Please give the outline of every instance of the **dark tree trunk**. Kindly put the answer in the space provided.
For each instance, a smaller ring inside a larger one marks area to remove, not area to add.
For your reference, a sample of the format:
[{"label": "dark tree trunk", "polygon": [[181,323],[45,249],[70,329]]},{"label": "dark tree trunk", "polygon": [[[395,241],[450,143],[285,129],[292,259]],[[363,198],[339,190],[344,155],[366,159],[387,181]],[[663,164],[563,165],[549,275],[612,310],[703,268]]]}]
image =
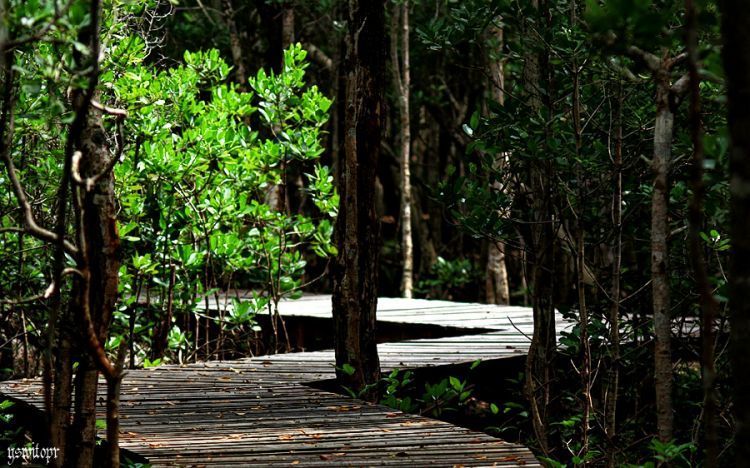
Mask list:
[{"label": "dark tree trunk", "polygon": [[73,315],[72,311],[68,310],[60,325],[58,333],[59,337],[55,346],[57,353],[54,365],[54,385],[51,390],[50,438],[53,446],[60,448],[59,456],[56,462],[58,466],[62,466],[67,459],[66,440],[70,424],[70,418],[72,398],[72,343],[71,338],[73,334],[72,329]]},{"label": "dark tree trunk", "polygon": [[655,337],[655,384],[658,436],[663,443],[671,440],[673,431],[672,384],[670,305],[670,288],[668,272],[668,208],[669,194],[668,175],[671,162],[671,144],[673,133],[674,114],[670,102],[670,82],[669,69],[666,60],[662,60],[659,69],[655,71],[656,87],[656,103],[657,111],[654,132],[654,144],[652,170],[654,178],[652,195],[651,254],[652,293]]},{"label": "dark tree trunk", "polygon": [[[385,0],[349,0],[347,51],[345,63],[346,91],[344,133],[344,154],[339,169],[339,189],[341,204],[337,221],[336,238],[338,253],[333,269],[333,304],[337,377],[342,384],[355,390],[361,390],[379,381],[380,369],[375,338],[379,228],[375,210],[375,176],[382,135],[385,76]],[[363,395],[369,399],[376,399],[377,393],[373,385]],[[353,372],[343,371],[345,365],[352,366]]]},{"label": "dark tree trunk", "polygon": [[750,467],[750,376],[747,371],[750,367],[750,272],[750,28],[750,10],[745,2],[740,0],[723,0],[720,4],[722,12],[722,32],[724,47],[723,52],[727,80],[729,113],[728,120],[731,139],[730,168],[732,261],[730,269],[730,346],[735,386],[733,404],[736,427],[735,442],[735,467]]},{"label": "dark tree trunk", "polygon": [[717,420],[717,400],[714,388],[715,380],[714,332],[713,328],[714,320],[718,316],[719,304],[714,296],[708,273],[708,266],[700,234],[704,227],[703,202],[705,191],[703,176],[704,153],[703,148],[703,134],[701,124],[701,108],[698,47],[698,31],[697,8],[692,0],[686,0],[686,42],[687,46],[690,83],[690,130],[693,147],[693,155],[691,169],[691,184],[693,195],[690,201],[688,215],[690,230],[689,229],[688,245],[702,310],[701,329],[701,364],[704,395],[704,406],[703,415],[705,468],[715,468],[718,464],[719,446]]},{"label": "dark tree trunk", "polygon": [[[78,147],[81,154],[79,171],[82,180],[97,180],[90,186],[77,186],[76,209],[80,212],[79,241],[82,251],[79,268],[89,277],[75,283],[82,285],[73,292],[81,295],[80,302],[82,308],[86,307],[100,346],[99,349],[86,348],[76,381],[76,393],[75,416],[73,426],[76,441],[73,452],[77,461],[75,466],[89,466],[93,461],[96,430],[96,398],[100,361],[95,356],[107,340],[111,320],[117,300],[120,261],[119,256],[120,243],[116,223],[116,211],[113,173],[109,170],[111,157],[100,111],[91,109]],[[79,342],[84,343],[90,340],[87,335],[88,322],[82,310],[80,324],[83,338]]]},{"label": "dark tree trunk", "polygon": [[[72,157],[71,176],[76,183],[73,187],[73,205],[76,216],[76,230],[80,253],[77,263],[80,278],[75,281],[72,294],[77,304],[78,320],[82,345],[80,366],[76,378],[75,413],[69,445],[72,466],[83,467],[93,466],[96,437],[96,404],[99,372],[103,372],[111,389],[116,388],[121,376],[108,360],[104,347],[109,335],[109,329],[118,296],[120,242],[116,222],[117,207],[115,201],[112,161],[101,112],[93,107],[89,109],[79,108],[78,112],[84,112],[85,122],[79,138],[75,142],[76,153]],[[96,96],[95,89],[98,81],[99,31],[99,2],[93,1],[91,7],[92,23],[79,34],[79,41],[91,45],[92,64],[85,57],[77,56],[76,61],[79,68],[92,68],[88,92],[90,96]],[[110,460],[119,460],[119,453],[116,442],[110,447]],[[110,433],[118,427],[109,427]],[[124,136],[120,133],[120,146]],[[82,103],[87,107],[91,102]],[[108,417],[108,425],[113,420]]]},{"label": "dark tree trunk", "polygon": [[622,181],[623,155],[622,151],[623,129],[622,112],[623,98],[622,85],[618,84],[615,117],[616,123],[613,174],[612,223],[615,234],[611,249],[612,253],[612,274],[611,293],[612,303],[609,310],[610,329],[609,334],[610,364],[607,374],[606,394],[604,400],[605,431],[608,441],[608,466],[615,466],[615,458],[616,414],[619,391],[620,369],[620,308],[621,286],[622,253]]},{"label": "dark tree trunk", "polygon": [[153,335],[151,354],[151,361],[163,358],[168,346],[168,338],[172,325],[174,302],[174,292],[176,280],[176,265],[172,264],[170,267],[170,277],[168,285],[166,311],[164,311],[164,316],[160,322],[157,322]]},{"label": "dark tree trunk", "polygon": [[230,48],[234,65],[235,79],[243,88],[247,83],[247,73],[245,63],[245,55],[241,38],[237,26],[235,15],[235,11],[232,0],[222,0],[222,6],[224,10],[224,20],[228,28]]},{"label": "dark tree trunk", "polygon": [[[413,187],[412,206],[412,221],[417,240],[419,268],[416,272],[418,278],[429,273],[437,258],[437,253],[431,230],[429,206],[429,198],[423,195],[423,185],[418,184]],[[418,131],[416,137],[412,141],[411,154],[416,158],[414,166],[417,180],[422,180],[423,184],[429,186],[429,163],[430,157],[427,153],[430,144],[438,145],[436,136],[439,132],[437,125],[432,119],[428,119],[427,109],[423,105],[419,111]]]},{"label": "dark tree trunk", "polygon": [[295,16],[294,9],[291,3],[286,3],[282,6],[281,17],[281,47],[282,51],[287,49],[294,41],[295,33]]},{"label": "dark tree trunk", "polygon": [[287,47],[293,43],[295,32],[294,24],[295,20],[294,9],[291,2],[269,2],[265,0],[254,0],[255,7],[260,15],[261,20],[260,22],[264,29],[264,35],[268,40],[268,47],[266,53],[266,61],[275,73],[280,73],[283,69],[283,52]]},{"label": "dark tree trunk", "polygon": [[94,323],[101,343],[106,340],[118,295],[120,241],[116,221],[117,210],[115,200],[113,172],[108,169],[112,157],[107,144],[106,133],[102,125],[102,117],[99,111],[92,110],[82,140],[81,176],[86,179],[98,178],[91,190],[80,189],[84,193],[82,198],[84,211],[82,227],[85,233],[87,256],[91,279],[88,299]]},{"label": "dark tree trunk", "polygon": [[[114,189],[114,179],[110,165],[112,157],[108,148],[106,131],[103,127],[101,111],[90,109],[84,129],[77,147],[80,152],[79,168],[74,162],[73,169],[83,181],[93,181],[75,186],[74,207],[78,214],[79,243],[81,250],[79,268],[87,277],[75,283],[81,286],[74,289],[74,294],[80,294],[81,313],[79,322],[82,336],[81,343],[89,342],[88,328],[90,319],[100,347],[84,349],[84,358],[79,369],[76,384],[76,401],[73,427],[77,440],[75,446],[76,466],[88,466],[92,463],[96,431],[96,413],[95,409],[98,379],[99,363],[96,354],[107,341],[110,323],[117,299],[120,261],[119,256],[120,243],[116,223],[116,209]],[[90,317],[85,318],[86,308]]]},{"label": "dark tree trunk", "polygon": [[[526,377],[525,392],[531,406],[532,424],[542,450],[545,454],[549,454],[547,410],[551,396],[551,372],[555,355],[556,334],[555,327],[554,286],[555,256],[555,226],[553,226],[552,183],[553,178],[551,162],[543,157],[531,161],[528,173],[528,182],[532,222],[528,234],[529,260],[531,264],[531,281],[534,329],[526,364]],[[546,50],[529,52],[524,58],[524,89],[529,107],[539,113],[543,112],[545,106],[550,114],[550,103],[544,97],[543,88],[548,92],[547,61]],[[539,26],[545,19],[546,4],[540,6],[539,0],[533,0],[532,5],[538,12]]]},{"label": "dark tree trunk", "polygon": [[81,359],[76,373],[74,415],[68,439],[68,449],[70,462],[68,466],[75,467],[93,467],[96,437],[96,408],[98,373],[93,358],[85,354]]}]

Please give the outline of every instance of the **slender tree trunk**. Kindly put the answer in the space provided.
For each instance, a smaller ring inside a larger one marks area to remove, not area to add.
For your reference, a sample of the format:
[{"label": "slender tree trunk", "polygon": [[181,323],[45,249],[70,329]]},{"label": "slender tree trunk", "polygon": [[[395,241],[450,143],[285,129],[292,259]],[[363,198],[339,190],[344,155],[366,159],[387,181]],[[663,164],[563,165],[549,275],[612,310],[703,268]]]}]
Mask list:
[{"label": "slender tree trunk", "polygon": [[66,438],[69,432],[72,397],[72,339],[73,333],[71,329],[75,314],[69,308],[61,319],[57,334],[58,338],[55,348],[57,352],[54,367],[52,394],[52,411],[50,417],[50,432],[52,445],[60,449],[56,462],[57,466],[62,466],[66,463],[68,454]]},{"label": "slender tree trunk", "polygon": [[241,39],[239,34],[235,17],[235,12],[232,0],[222,0],[222,4],[224,11],[224,19],[228,29],[229,35],[230,49],[234,65],[234,69],[236,80],[243,86],[247,84],[247,72],[245,66],[245,58]]},{"label": "slender tree trunk", "polygon": [[[151,353],[151,361],[163,358],[168,346],[168,342],[169,332],[172,328],[172,324],[174,301],[174,292],[176,280],[176,264],[171,264],[169,269],[170,273],[167,291],[167,298],[166,309],[164,312],[164,316],[161,322],[157,322],[153,335],[153,339]],[[221,337],[222,330],[221,327],[219,332]]]},{"label": "slender tree trunk", "polygon": [[[506,245],[500,241],[488,243],[487,259],[485,273],[485,298],[487,303],[494,304],[510,304],[510,289],[506,261]],[[490,77],[489,82],[490,94],[494,102],[500,105],[504,105],[505,91],[505,85],[504,62],[501,56],[504,38],[501,23],[501,17],[497,17],[492,25],[488,28],[490,47],[489,57],[487,58]],[[507,164],[505,160],[509,155],[502,153],[499,157],[499,165]]]},{"label": "slender tree trunk", "polygon": [[[398,93],[400,123],[401,183],[400,214],[401,225],[403,266],[401,286],[402,295],[406,298],[411,298],[413,294],[413,251],[412,228],[412,198],[410,160],[411,137],[409,108],[410,96],[409,17],[409,0],[404,0],[401,5],[394,4],[391,21],[391,59],[394,85]],[[399,41],[401,45],[401,54],[399,55]]]},{"label": "slender tree trunk", "polygon": [[721,0],[720,5],[722,15],[723,57],[727,80],[728,100],[728,121],[731,140],[730,162],[731,224],[732,256],[729,279],[730,329],[730,350],[734,380],[733,406],[736,428],[734,443],[735,453],[735,467],[750,467],[750,367],[750,270],[750,37],[747,26],[750,22],[750,10],[745,2],[740,0]]},{"label": "slender tree trunk", "polygon": [[[416,234],[419,256],[419,266],[416,270],[416,278],[429,273],[437,258],[437,253],[431,231],[429,212],[422,196],[422,192],[418,186],[413,188],[412,195],[412,224]],[[413,138],[411,151],[418,178],[428,184],[429,170],[425,167],[428,163],[429,158],[426,152],[430,142],[435,142],[435,122],[427,119],[427,109],[421,105],[418,114],[418,130],[416,138]]]},{"label": "slender tree trunk", "polygon": [[654,143],[652,164],[653,180],[651,230],[651,263],[652,293],[655,339],[654,361],[655,369],[655,383],[658,437],[663,442],[669,442],[673,437],[672,376],[670,301],[670,289],[668,269],[668,238],[669,232],[668,213],[669,190],[668,175],[670,169],[674,116],[670,103],[670,81],[668,60],[664,57],[655,73],[656,87],[656,118],[654,132]]},{"label": "slender tree trunk", "polygon": [[[282,4],[278,13],[280,24],[278,40],[279,55],[278,60],[279,65],[278,73],[282,73],[284,69],[284,52],[291,46],[294,41],[295,31],[295,16],[294,9],[291,3],[286,2]],[[278,211],[282,211],[291,210],[292,206],[289,202],[289,190],[286,188],[293,185],[289,183],[289,179],[295,180],[295,174],[288,174],[288,169],[285,156],[280,163],[281,177],[281,184],[269,186],[266,199],[269,206]],[[283,130],[280,128],[275,128],[273,133],[278,134]],[[275,322],[279,322],[274,315],[271,319]]]},{"label": "slender tree trunk", "polygon": [[608,370],[608,379],[605,398],[605,431],[608,441],[608,466],[615,467],[614,455],[615,451],[616,419],[617,402],[619,391],[620,341],[619,327],[620,301],[621,292],[620,285],[622,254],[622,129],[622,109],[623,101],[621,84],[619,84],[615,120],[615,143],[613,163],[613,173],[612,223],[615,234],[612,247],[613,256],[612,263],[611,305],[609,312],[610,328],[609,332],[610,366]]},{"label": "slender tree trunk", "polygon": [[702,310],[701,331],[702,344],[701,363],[704,398],[703,420],[704,434],[705,466],[711,468],[718,466],[718,457],[717,400],[715,392],[714,334],[713,325],[718,313],[719,305],[714,296],[708,275],[708,268],[700,235],[704,225],[703,208],[703,200],[705,193],[703,178],[703,134],[701,126],[701,104],[699,83],[697,11],[693,0],[686,0],[686,37],[690,83],[690,125],[693,153],[691,168],[691,183],[693,195],[690,201],[688,215],[690,228],[688,246]]},{"label": "slender tree trunk", "polygon": [[[375,385],[379,380],[380,368],[375,338],[379,236],[379,228],[375,210],[375,174],[379,157],[382,134],[385,79],[385,0],[349,0],[347,50],[345,65],[346,91],[344,134],[344,157],[340,164],[339,189],[341,204],[337,220],[336,235],[338,254],[333,267],[333,305],[337,377],[342,384],[357,391],[366,390],[364,397],[374,400],[377,396]],[[351,366],[353,372],[346,372],[344,365]]]},{"label": "slender tree trunk", "polygon": [[[580,368],[582,420],[581,425],[581,447],[579,456],[586,461],[589,448],[589,421],[593,405],[591,394],[591,383],[592,360],[588,332],[588,311],[586,301],[586,293],[585,236],[585,224],[586,188],[583,173],[584,169],[580,163],[576,169],[578,184],[578,212],[576,218],[576,270],[579,313],[580,343],[582,352]],[[581,120],[580,71],[577,58],[574,58],[572,65],[573,69],[573,90],[572,115],[575,143],[576,160],[580,161],[583,142],[583,132]],[[576,3],[573,1],[571,23],[576,24]],[[584,462],[584,467],[589,463]]]},{"label": "slender tree trunk", "polygon": [[[552,186],[552,166],[546,158],[541,157],[530,162],[528,181],[532,222],[529,231],[530,238],[528,244],[530,261],[532,266],[531,281],[534,329],[526,364],[526,379],[525,392],[530,403],[532,424],[542,452],[546,454],[550,453],[547,426],[547,410],[551,395],[551,375],[555,353],[556,342],[554,296],[554,265],[555,229],[553,225]],[[524,88],[529,107],[540,114],[545,104],[541,90],[547,87],[546,60],[546,52],[531,51],[524,58]],[[541,9],[539,0],[532,0],[532,7],[539,13],[536,27],[543,28],[545,6]]]},{"label": "slender tree trunk", "polygon": [[[554,314],[552,269],[554,236],[550,228],[551,219],[544,216],[549,210],[548,202],[536,202],[535,215],[535,226],[532,230],[531,262],[533,262],[531,279],[532,301],[534,320],[534,331],[526,365],[526,393],[531,405],[533,426],[543,452],[549,454],[550,449],[547,433],[547,409],[551,395],[551,375],[554,359],[556,340]],[[549,198],[549,187],[539,184],[536,188],[540,197]],[[548,174],[545,170],[532,172],[536,178]]]},{"label": "slender tree trunk", "polygon": [[[88,70],[88,87],[84,90],[74,90],[71,101],[76,114],[69,130],[62,176],[58,194],[57,221],[56,230],[58,238],[54,269],[54,283],[58,285],[58,296],[62,287],[62,244],[67,225],[66,213],[68,206],[69,192],[73,193],[72,204],[75,209],[74,225],[79,241],[77,263],[81,277],[73,278],[68,317],[60,317],[68,323],[60,322],[62,336],[59,341],[63,346],[70,342],[70,354],[75,350],[80,360],[75,380],[76,395],[72,422],[68,422],[71,397],[71,365],[70,356],[61,356],[56,367],[62,374],[56,379],[55,397],[61,399],[53,404],[62,414],[54,416],[53,431],[65,428],[65,442],[67,453],[63,463],[67,466],[88,467],[94,464],[96,406],[96,392],[98,373],[85,345],[74,346],[72,340],[76,338],[76,344],[85,343],[82,321],[83,303],[90,300],[86,296],[93,275],[97,275],[105,265],[97,265],[95,269],[90,269],[87,261],[82,261],[89,253],[85,242],[80,242],[88,234],[85,221],[80,210],[82,203],[77,195],[79,188],[70,184],[74,169],[75,149],[86,153],[90,148],[85,144],[91,141],[91,121],[102,118],[93,114],[90,108],[92,100],[96,93],[99,75],[99,31],[101,7],[99,0],[92,0],[89,4],[90,23],[78,32],[78,41],[90,47],[88,56],[74,51],[74,59],[78,70]],[[102,132],[94,146],[106,144],[106,136]],[[51,316],[50,335],[54,335],[55,317]],[[118,264],[114,272],[115,294],[117,289]],[[76,323],[78,330],[67,333],[66,328]],[[95,148],[101,152],[107,149]]]},{"label": "slender tree trunk", "polygon": [[485,288],[486,292],[485,297],[487,303],[494,304],[506,305],[510,303],[510,290],[505,251],[506,247],[505,243],[499,241],[495,242],[489,242],[487,255]]},{"label": "slender tree trunk", "polygon": [[295,33],[295,14],[293,6],[289,1],[282,6],[281,17],[281,47],[282,51],[285,50],[294,43]]},{"label": "slender tree trunk", "polygon": [[663,49],[661,58],[632,46],[627,49],[630,54],[643,60],[653,73],[656,90],[655,102],[656,112],[654,135],[652,164],[653,182],[651,216],[651,269],[653,317],[655,338],[654,353],[654,372],[658,438],[665,443],[671,441],[673,434],[672,372],[671,343],[670,291],[668,263],[669,211],[669,174],[671,162],[671,148],[673,136],[674,112],[685,93],[689,82],[687,74],[672,84],[670,75],[673,67],[679,59],[670,57],[668,49]]},{"label": "slender tree trunk", "polygon": [[120,404],[120,393],[122,381],[122,365],[124,362],[125,352],[124,354],[125,347],[122,347],[118,360],[118,364],[117,375],[108,380],[107,391],[107,431],[108,455],[109,468],[116,468],[120,467],[119,432]]}]

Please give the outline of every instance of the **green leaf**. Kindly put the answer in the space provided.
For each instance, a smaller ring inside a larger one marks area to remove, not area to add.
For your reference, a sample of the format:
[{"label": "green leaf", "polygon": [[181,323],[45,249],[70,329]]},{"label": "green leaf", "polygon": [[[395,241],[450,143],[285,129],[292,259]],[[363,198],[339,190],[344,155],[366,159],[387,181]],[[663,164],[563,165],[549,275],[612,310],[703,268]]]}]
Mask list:
[{"label": "green leaf", "polygon": [[452,376],[449,377],[449,382],[452,388],[458,391],[460,391],[463,389],[463,385],[460,380],[456,377]]},{"label": "green leaf", "polygon": [[90,54],[90,50],[88,46],[84,44],[77,41],[73,41],[73,45],[76,50],[80,53],[85,56],[87,56]]},{"label": "green leaf", "polygon": [[341,371],[345,374],[349,376],[352,376],[356,371],[356,370],[352,365],[348,363],[344,363],[341,368]]},{"label": "green leaf", "polygon": [[480,115],[478,111],[475,111],[471,116],[469,125],[474,129],[478,128]]}]

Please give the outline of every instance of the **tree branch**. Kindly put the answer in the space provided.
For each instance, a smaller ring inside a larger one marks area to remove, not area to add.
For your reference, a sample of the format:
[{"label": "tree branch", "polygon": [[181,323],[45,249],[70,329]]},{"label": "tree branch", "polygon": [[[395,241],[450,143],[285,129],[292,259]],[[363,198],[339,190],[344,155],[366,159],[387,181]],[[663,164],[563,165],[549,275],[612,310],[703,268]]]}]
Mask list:
[{"label": "tree branch", "polygon": [[660,68],[661,64],[661,59],[655,55],[649,52],[643,50],[635,46],[631,46],[627,48],[627,52],[631,57],[639,59],[643,61],[652,72],[656,71]]},{"label": "tree branch", "polygon": [[320,49],[312,43],[305,43],[304,47],[308,52],[310,59],[314,61],[324,68],[328,70],[333,69],[333,60],[326,54]]},{"label": "tree branch", "polygon": [[33,296],[26,297],[15,299],[10,299],[0,298],[0,304],[7,305],[19,305],[34,302],[41,300],[45,298],[45,293],[40,293],[42,294],[37,294]]},{"label": "tree branch", "polygon": [[670,59],[668,59],[667,65],[669,69],[682,62],[686,59],[688,58],[688,56],[687,52],[683,52],[674,57]]},{"label": "tree branch", "polygon": [[682,76],[675,82],[674,82],[670,88],[670,92],[680,97],[684,95],[689,91],[690,87],[690,77],[687,73]]},{"label": "tree branch", "polygon": [[125,119],[128,115],[127,111],[123,109],[115,108],[104,105],[95,100],[91,99],[91,106],[105,113],[110,115],[115,116],[120,120]]}]

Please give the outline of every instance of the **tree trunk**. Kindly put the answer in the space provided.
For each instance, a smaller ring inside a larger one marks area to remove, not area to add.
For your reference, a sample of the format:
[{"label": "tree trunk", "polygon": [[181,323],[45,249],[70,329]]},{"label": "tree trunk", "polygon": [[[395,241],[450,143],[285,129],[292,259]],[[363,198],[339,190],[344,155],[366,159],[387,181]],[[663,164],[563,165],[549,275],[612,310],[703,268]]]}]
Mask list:
[{"label": "tree trunk", "polygon": [[268,39],[268,47],[266,51],[266,63],[269,63],[274,73],[278,74],[283,71],[283,52],[293,41],[295,32],[294,29],[294,22],[295,16],[292,2],[284,0],[280,1],[253,0],[253,5],[260,17],[260,25],[263,29],[262,35]]},{"label": "tree trunk", "polygon": [[62,466],[66,463],[68,454],[66,438],[69,432],[72,397],[72,339],[73,333],[71,329],[75,314],[69,309],[61,320],[58,329],[58,338],[55,348],[57,352],[54,367],[52,394],[52,410],[50,416],[50,439],[53,446],[61,449],[55,462],[58,466]]},{"label": "tree trunk", "polygon": [[[409,0],[405,0],[400,6],[394,4],[391,21],[391,53],[392,69],[395,87],[398,93],[400,124],[401,181],[400,214],[402,241],[402,250],[403,266],[401,286],[402,295],[406,298],[411,298],[413,294],[413,251],[412,228],[412,198],[410,160],[411,139],[409,105],[410,99],[409,17]],[[401,52],[400,57],[398,49],[401,42]]]},{"label": "tree trunk", "polygon": [[668,270],[668,237],[669,233],[668,214],[669,191],[668,176],[671,159],[671,145],[673,134],[674,115],[670,103],[670,81],[668,60],[664,58],[655,72],[656,88],[656,114],[652,168],[654,178],[652,195],[651,240],[651,257],[652,297],[655,338],[654,362],[655,368],[655,383],[657,418],[657,431],[660,440],[666,443],[672,439],[673,430],[672,379],[670,301],[670,290]]},{"label": "tree trunk", "polygon": [[236,81],[242,86],[247,85],[247,72],[245,66],[245,59],[242,44],[235,17],[235,12],[232,0],[222,0],[222,4],[224,11],[224,19],[228,28],[229,36],[230,49],[234,65],[234,69]]},{"label": "tree trunk", "polygon": [[[581,405],[582,409],[581,434],[581,447],[578,453],[582,459],[587,460],[589,449],[590,416],[593,409],[593,402],[591,397],[592,377],[592,360],[588,329],[588,312],[586,298],[585,236],[586,232],[585,212],[587,192],[583,165],[579,162],[576,168],[576,177],[578,181],[578,211],[576,215],[576,273],[579,315],[580,343],[582,354],[579,370],[581,379]],[[574,56],[572,65],[573,69],[572,119],[574,132],[576,161],[581,161],[581,154],[583,143],[583,130],[581,116],[581,97],[580,76],[581,70],[578,63],[578,58]],[[571,24],[577,24],[577,2],[571,2]],[[584,467],[589,464],[584,462]]]},{"label": "tree trunk", "polygon": [[124,361],[125,353],[124,354],[125,347],[121,347],[118,359],[118,375],[108,380],[106,408],[107,414],[107,429],[108,455],[109,468],[120,468],[119,431],[120,403],[120,395],[122,380],[122,365]]},{"label": "tree trunk", "polygon": [[750,467],[750,367],[750,270],[750,37],[747,26],[750,22],[750,10],[745,2],[740,0],[722,0],[720,4],[722,16],[723,56],[727,80],[728,100],[728,121],[731,140],[730,162],[731,222],[732,257],[729,280],[730,328],[730,350],[734,380],[733,406],[736,428],[734,444],[736,467]]},{"label": "tree trunk", "polygon": [[[271,185],[268,189],[266,197],[266,203],[274,210],[283,212],[292,211],[292,207],[289,201],[290,194],[287,188],[294,185],[289,183],[290,179],[294,184],[297,174],[292,173],[287,166],[286,161],[286,157],[283,157],[280,164],[281,176],[281,183],[277,185]],[[276,73],[283,73],[284,67],[284,53],[292,44],[294,40],[295,30],[295,16],[293,6],[289,3],[285,3],[280,6],[280,9],[277,14],[280,26],[278,40],[278,62],[280,65]],[[278,326],[278,316],[271,316],[274,327]],[[280,128],[274,128],[274,134],[282,133]]]},{"label": "tree trunk", "polygon": [[[96,181],[91,184],[81,184],[73,188],[77,193],[74,205],[79,214],[79,244],[82,251],[78,269],[86,276],[82,281],[77,281],[73,293],[80,295],[80,307],[89,311],[82,310],[78,321],[81,334],[80,343],[91,343],[87,331],[90,319],[99,346],[84,346],[82,359],[76,380],[76,400],[73,427],[74,441],[71,453],[75,454],[75,466],[92,466],[94,453],[96,433],[96,400],[100,362],[97,353],[102,352],[109,335],[109,328],[117,300],[120,262],[119,257],[120,242],[116,224],[116,209],[114,189],[114,177],[111,170],[111,157],[100,111],[91,108],[78,147],[81,155],[79,167],[73,167],[83,181]],[[84,317],[87,312],[91,317]]]},{"label": "tree trunk", "polygon": [[617,403],[619,391],[620,344],[619,323],[621,288],[620,284],[622,256],[622,155],[622,109],[623,101],[621,84],[619,84],[617,97],[615,141],[613,169],[612,223],[615,233],[612,248],[613,255],[612,262],[612,274],[611,295],[612,303],[609,310],[609,318],[610,326],[609,335],[610,365],[608,371],[604,408],[605,422],[605,431],[608,441],[608,466],[615,466],[614,456],[615,452],[616,418]]},{"label": "tree trunk", "polygon": [[289,3],[285,3],[282,7],[281,16],[281,38],[282,62],[283,64],[283,51],[287,49],[294,42],[295,30],[295,15],[293,6]]},{"label": "tree trunk", "polygon": [[668,50],[664,49],[660,57],[632,46],[627,51],[632,55],[643,60],[653,73],[656,90],[655,102],[656,110],[652,161],[653,183],[651,215],[651,269],[653,317],[655,338],[654,361],[654,369],[657,428],[658,437],[664,443],[669,442],[673,435],[672,372],[671,343],[670,289],[668,263],[669,213],[669,173],[671,162],[671,147],[673,135],[674,112],[687,89],[688,77],[684,76],[672,84],[670,74],[678,58],[670,58]]},{"label": "tree trunk", "polygon": [[[486,282],[485,287],[485,299],[488,304],[502,304],[506,305],[510,303],[510,289],[506,261],[506,244],[500,241],[488,243],[487,259],[485,273]],[[500,105],[504,105],[505,87],[504,60],[500,57],[503,45],[503,30],[500,24],[502,19],[498,16],[488,30],[491,45],[489,55],[487,59],[490,78],[489,83],[490,93],[492,100]],[[499,155],[501,165],[505,164],[508,154]]]},{"label": "tree trunk", "polygon": [[[169,281],[167,291],[167,298],[166,309],[164,312],[164,316],[161,321],[157,321],[152,337],[151,356],[152,361],[163,358],[168,346],[169,333],[172,327],[172,323],[174,303],[174,291],[176,284],[176,265],[171,263]],[[222,330],[220,329],[220,335]]]},{"label": "tree trunk", "polygon": [[[79,139],[75,144],[77,152],[73,158],[71,174],[76,183],[73,187],[73,200],[80,253],[77,263],[81,278],[74,283],[73,294],[78,302],[82,355],[76,378],[75,414],[72,429],[73,445],[68,445],[74,466],[83,467],[93,466],[96,434],[96,404],[99,371],[104,372],[109,382],[116,377],[107,358],[104,348],[118,296],[120,241],[116,223],[117,209],[115,200],[112,158],[107,142],[107,134],[103,126],[101,112],[93,107],[85,111],[86,120]],[[99,17],[100,11],[98,2],[92,1],[91,11],[92,23],[82,30],[78,40],[85,44],[91,44],[91,63],[86,64],[81,56],[76,57],[77,65],[82,68],[91,66],[90,93],[94,92],[98,78],[99,36]],[[123,136],[122,131],[118,137],[121,146]],[[116,440],[111,451],[117,452]]]},{"label": "tree trunk", "polygon": [[[436,249],[430,222],[429,201],[425,199],[419,185],[413,187],[412,196],[412,224],[416,233],[419,255],[419,266],[416,273],[417,278],[429,273],[438,256]],[[430,158],[427,153],[430,144],[437,145],[437,136],[439,132],[439,127],[432,118],[428,120],[427,110],[425,106],[421,106],[418,113],[418,130],[416,138],[413,138],[411,153],[414,157],[417,180],[422,180],[425,185],[429,186],[429,177],[431,170],[428,166]]]},{"label": "tree trunk", "polygon": [[506,305],[510,303],[510,291],[505,252],[506,247],[505,243],[499,241],[495,242],[490,241],[488,247],[486,269],[485,299],[488,304],[495,304]]},{"label": "tree trunk", "polygon": [[[81,359],[76,373],[74,415],[69,434],[69,457],[71,461],[71,466],[80,467],[93,467],[96,442],[96,406],[98,382],[98,372],[94,360],[86,353]],[[81,338],[79,342],[83,342],[86,338]]]},{"label": "tree trunk", "polygon": [[[530,162],[528,186],[530,190],[530,202],[532,221],[529,231],[529,260],[532,266],[531,281],[534,329],[526,364],[526,382],[525,391],[531,407],[531,415],[533,427],[543,453],[549,454],[550,450],[547,432],[547,409],[551,394],[551,370],[553,366],[556,342],[554,296],[554,267],[555,229],[553,225],[552,186],[552,169],[550,161],[542,156]],[[544,105],[549,109],[550,103],[544,102],[542,90],[548,86],[546,50],[529,52],[524,58],[523,76],[525,93],[529,107],[540,114]],[[537,27],[542,27],[546,7],[541,9],[539,0],[532,0],[532,6],[538,13]]]},{"label": "tree trunk", "polygon": [[379,228],[374,206],[375,178],[382,136],[385,75],[385,0],[349,0],[347,50],[345,63],[346,91],[344,134],[344,156],[339,169],[339,190],[341,201],[336,228],[337,258],[333,265],[333,307],[337,376],[340,383],[356,391],[365,391],[363,397],[373,400],[377,397],[376,384],[381,376],[375,337],[378,274]]},{"label": "tree trunk", "polygon": [[693,155],[691,167],[691,183],[693,194],[689,204],[688,218],[690,227],[688,245],[702,312],[701,327],[701,364],[704,399],[703,422],[705,464],[706,468],[714,468],[718,466],[719,447],[717,421],[717,400],[715,389],[714,323],[719,311],[719,304],[714,296],[708,273],[708,267],[700,234],[704,228],[703,201],[705,190],[703,179],[704,154],[703,149],[703,134],[701,124],[701,108],[698,54],[698,31],[696,6],[692,0],[686,0],[686,41],[687,45],[690,86],[690,130],[693,147]]}]

